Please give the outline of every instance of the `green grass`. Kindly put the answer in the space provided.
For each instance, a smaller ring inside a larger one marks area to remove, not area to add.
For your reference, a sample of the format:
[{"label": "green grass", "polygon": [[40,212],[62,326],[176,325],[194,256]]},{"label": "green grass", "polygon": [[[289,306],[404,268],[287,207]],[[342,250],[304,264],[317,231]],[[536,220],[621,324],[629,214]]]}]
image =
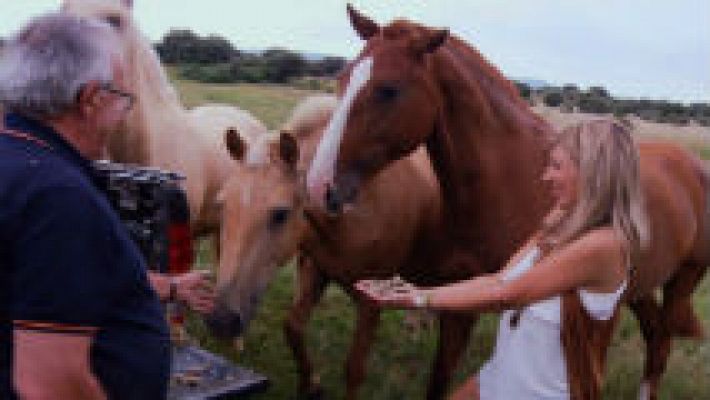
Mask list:
[{"label": "green grass", "polygon": [[[271,379],[271,387],[264,393],[249,397],[257,400],[294,398],[296,387],[296,369],[282,333],[282,326],[292,301],[294,282],[294,267],[290,265],[283,268],[271,286],[244,340],[245,350],[239,354],[231,346],[211,339],[197,319],[190,320],[190,330],[206,348],[226,356],[240,364],[265,374]],[[359,396],[363,399],[420,399],[424,397],[429,367],[435,350],[437,334],[433,327],[410,330],[404,322],[404,312],[388,311],[384,315],[368,361],[368,375]],[[340,289],[332,287],[327,292],[308,325],[307,345],[329,399],[338,399],[344,396],[344,363],[353,330],[354,310],[351,301]],[[304,97],[315,92],[284,87],[261,85],[209,85],[178,81],[178,87],[186,104],[192,106],[208,102],[235,104],[252,112],[271,128],[275,128],[287,118],[292,107]],[[686,400],[710,399],[710,341],[676,341],[662,385],[661,399]],[[643,344],[636,321],[625,311],[610,352],[604,399],[635,399],[642,368]],[[455,385],[478,370],[491,351],[495,339],[496,317],[489,315],[483,317],[475,329],[455,379]],[[696,310],[704,321],[706,331],[710,334],[710,279],[706,279],[695,295]],[[695,148],[701,156],[710,160],[710,147]],[[203,254],[202,261],[208,265],[210,260]]]}]

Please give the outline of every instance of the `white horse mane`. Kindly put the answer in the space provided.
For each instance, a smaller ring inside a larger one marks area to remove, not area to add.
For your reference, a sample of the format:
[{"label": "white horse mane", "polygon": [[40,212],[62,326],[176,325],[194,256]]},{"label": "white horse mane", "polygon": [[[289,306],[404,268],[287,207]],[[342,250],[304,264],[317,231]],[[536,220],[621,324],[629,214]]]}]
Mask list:
[{"label": "white horse mane", "polygon": [[297,139],[302,139],[306,137],[315,130],[325,125],[330,119],[338,103],[337,97],[330,95],[315,95],[305,99],[294,108],[288,121],[283,125],[282,130],[288,131],[295,135]]},{"label": "white horse mane", "polygon": [[[124,132],[125,144],[114,148],[119,153],[112,155],[122,161],[145,162],[151,160],[141,160],[154,149],[162,145],[160,135],[155,135],[155,126],[174,131],[187,127],[185,110],[180,101],[177,92],[170,82],[150,41],[141,33],[132,16],[132,10],[126,0],[64,0],[62,7],[63,11],[91,18],[105,19],[110,17],[119,19],[122,25],[116,33],[124,47],[120,52],[125,66],[125,80],[130,88],[137,96],[138,101],[135,108],[128,117],[128,132]],[[139,140],[140,136],[148,140]]]}]

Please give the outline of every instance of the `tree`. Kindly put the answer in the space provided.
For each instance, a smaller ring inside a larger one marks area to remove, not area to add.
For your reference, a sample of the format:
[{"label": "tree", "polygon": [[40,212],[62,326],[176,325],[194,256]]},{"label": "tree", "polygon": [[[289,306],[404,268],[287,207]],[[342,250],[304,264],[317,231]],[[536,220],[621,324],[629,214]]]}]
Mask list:
[{"label": "tree", "polygon": [[319,60],[308,62],[307,71],[308,75],[319,77],[332,77],[339,73],[345,66],[347,62],[343,57],[329,56]]},{"label": "tree", "polygon": [[544,95],[543,100],[544,104],[549,107],[558,107],[562,104],[563,100],[563,97],[561,93],[557,91],[551,91]]},{"label": "tree", "polygon": [[589,96],[585,98],[580,99],[578,107],[581,112],[598,114],[602,114],[611,113],[613,109],[612,106],[613,102],[609,99]]},{"label": "tree", "polygon": [[266,75],[269,82],[280,83],[286,83],[289,79],[303,75],[306,69],[306,61],[300,54],[281,48],[275,48],[265,51],[262,56],[264,60],[266,69]]},{"label": "tree", "polygon": [[588,91],[590,95],[597,97],[606,98],[610,98],[608,91],[604,88],[600,86],[591,86]]},{"label": "tree", "polygon": [[166,34],[161,42],[156,45],[156,49],[163,62],[171,64],[180,63],[196,63],[200,64],[223,63],[228,62],[239,54],[229,41],[219,36],[211,35],[204,38],[200,37],[191,31],[186,29],[178,29],[170,31]]},{"label": "tree", "polygon": [[531,97],[532,91],[532,90],[529,84],[522,82],[520,82],[516,81],[515,84],[521,97],[525,99],[529,99]]}]

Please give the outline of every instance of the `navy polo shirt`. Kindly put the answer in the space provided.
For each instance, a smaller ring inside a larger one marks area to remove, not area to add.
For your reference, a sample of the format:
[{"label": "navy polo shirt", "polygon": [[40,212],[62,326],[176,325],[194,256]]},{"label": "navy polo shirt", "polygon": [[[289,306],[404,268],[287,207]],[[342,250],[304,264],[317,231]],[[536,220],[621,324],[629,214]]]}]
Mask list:
[{"label": "navy polo shirt", "polygon": [[4,119],[7,128],[28,134],[50,145],[46,147],[32,141],[0,134],[0,399],[12,398],[12,328],[71,334],[95,334],[90,357],[91,367],[110,399],[165,399],[169,374],[170,347],[168,330],[161,305],[149,283],[144,260],[105,196],[94,186],[91,163],[53,130],[35,121],[11,113]]}]

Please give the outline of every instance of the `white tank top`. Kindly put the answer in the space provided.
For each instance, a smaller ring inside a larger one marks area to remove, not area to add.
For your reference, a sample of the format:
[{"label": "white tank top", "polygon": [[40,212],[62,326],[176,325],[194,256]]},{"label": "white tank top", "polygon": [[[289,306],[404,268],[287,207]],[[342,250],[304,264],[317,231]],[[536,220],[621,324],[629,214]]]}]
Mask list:
[{"label": "white tank top", "polygon": [[[511,328],[510,320],[516,311],[505,311],[500,319],[496,345],[492,358],[482,367],[478,377],[481,400],[534,399],[559,400],[570,399],[565,360],[560,338],[561,328],[561,296],[556,296],[527,306],[523,311],[516,328]],[[626,288],[628,282],[624,281],[614,293],[594,293],[582,289],[578,291],[583,306],[594,319],[607,320],[612,317],[618,302]],[[504,276],[504,280],[514,280],[531,268],[539,257],[541,251],[535,246]]]}]

